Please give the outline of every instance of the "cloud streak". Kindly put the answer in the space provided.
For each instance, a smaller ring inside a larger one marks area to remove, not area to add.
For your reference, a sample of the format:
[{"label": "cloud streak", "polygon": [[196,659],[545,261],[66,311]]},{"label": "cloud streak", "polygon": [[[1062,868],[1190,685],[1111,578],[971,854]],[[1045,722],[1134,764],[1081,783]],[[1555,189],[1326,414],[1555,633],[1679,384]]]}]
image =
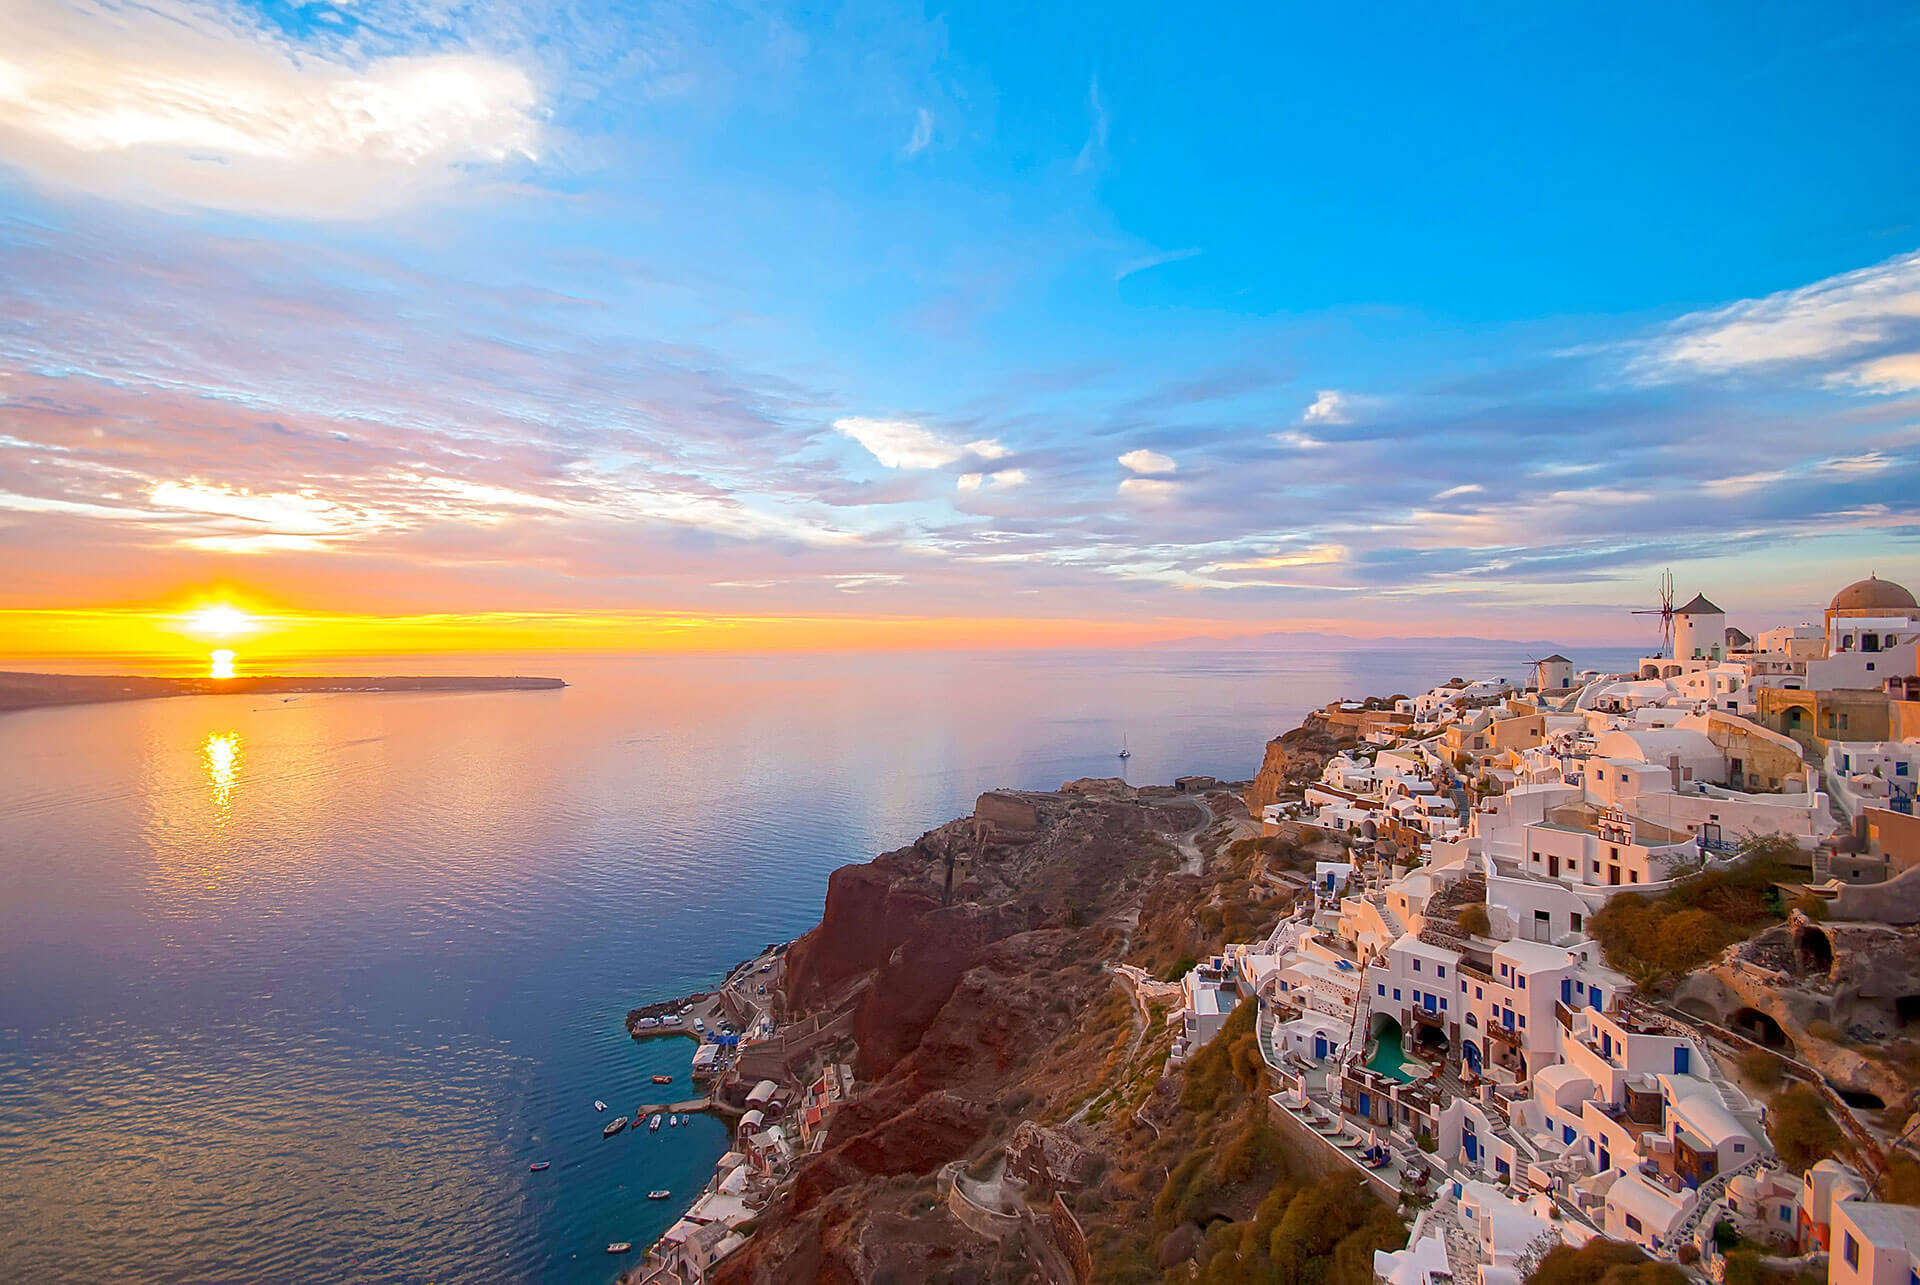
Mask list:
[{"label": "cloud streak", "polygon": [[0,0],[0,26],[10,34],[0,49],[0,159],[48,184],[150,203],[320,218],[355,218],[390,212],[453,190],[476,174],[541,159],[545,132],[541,96],[528,71],[501,57],[461,50],[356,58],[346,49],[296,48],[239,11],[181,0],[158,0],[150,6],[64,5],[48,0]]}]

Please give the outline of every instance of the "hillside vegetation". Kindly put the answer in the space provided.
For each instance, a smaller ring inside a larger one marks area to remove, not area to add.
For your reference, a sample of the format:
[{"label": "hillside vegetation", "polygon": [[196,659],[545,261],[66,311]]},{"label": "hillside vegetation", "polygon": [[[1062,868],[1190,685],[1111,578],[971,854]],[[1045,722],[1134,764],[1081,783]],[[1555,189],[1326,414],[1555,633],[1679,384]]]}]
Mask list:
[{"label": "hillside vegetation", "polygon": [[1662,988],[1719,955],[1725,948],[1786,917],[1776,884],[1792,874],[1782,861],[1782,843],[1791,848],[1792,841],[1779,835],[1743,844],[1741,862],[1732,868],[1708,871],[1686,879],[1657,897],[1627,892],[1616,896],[1589,920],[1590,932],[1602,944],[1608,963],[1645,988]]}]

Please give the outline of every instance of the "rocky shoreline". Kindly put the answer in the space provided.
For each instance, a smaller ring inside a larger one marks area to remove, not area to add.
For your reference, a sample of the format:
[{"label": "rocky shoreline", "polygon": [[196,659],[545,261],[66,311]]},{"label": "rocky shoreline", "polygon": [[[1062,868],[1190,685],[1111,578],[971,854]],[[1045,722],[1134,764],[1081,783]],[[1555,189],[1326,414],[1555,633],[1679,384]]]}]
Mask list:
[{"label": "rocky shoreline", "polygon": [[[1073,781],[1054,792],[989,791],[963,816],[886,855],[833,872],[820,924],[783,950],[760,1017],[763,1037],[747,1041],[713,1087],[713,1100],[743,1112],[732,1149],[690,1211],[624,1279],[664,1279],[676,1256],[722,1253],[700,1276],[720,1282],[916,1279],[980,1280],[1045,1261],[1049,1278],[1084,1280],[1094,1261],[1112,1258],[1143,1214],[1137,1198],[1167,1109],[1170,987],[1133,979],[1168,972],[1227,932],[1258,928],[1231,916],[1279,916],[1290,896],[1263,883],[1266,856],[1238,789],[1195,779],[1189,788],[1134,788],[1116,780]],[[678,1016],[688,999],[633,1009],[630,1021]],[[758,988],[762,955],[728,976]],[[717,1006],[727,987],[689,999]],[[713,1210],[734,1222],[702,1221]]]}]

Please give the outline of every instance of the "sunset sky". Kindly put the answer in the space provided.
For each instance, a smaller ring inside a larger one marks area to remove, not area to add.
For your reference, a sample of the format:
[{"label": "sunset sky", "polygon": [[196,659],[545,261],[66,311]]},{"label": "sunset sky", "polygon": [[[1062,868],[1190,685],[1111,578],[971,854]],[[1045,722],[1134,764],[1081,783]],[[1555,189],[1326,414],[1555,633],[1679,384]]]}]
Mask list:
[{"label": "sunset sky", "polygon": [[1755,626],[1802,618],[1866,573],[1920,583],[1920,11],[1905,5],[1631,6],[1570,18],[1534,7],[1260,6],[1248,16],[1144,6],[795,7],[573,3],[0,3],[0,659],[139,654],[207,644],[182,614],[226,601],[282,652],[1082,643],[1295,629],[1640,642],[1661,567]]}]

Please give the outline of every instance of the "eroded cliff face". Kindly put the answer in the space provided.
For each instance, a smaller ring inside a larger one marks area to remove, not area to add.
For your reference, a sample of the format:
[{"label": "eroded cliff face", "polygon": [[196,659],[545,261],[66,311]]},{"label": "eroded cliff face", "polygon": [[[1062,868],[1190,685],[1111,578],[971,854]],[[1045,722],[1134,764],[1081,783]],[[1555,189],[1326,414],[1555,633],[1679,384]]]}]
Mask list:
[{"label": "eroded cliff face", "polygon": [[1023,1072],[1093,1001],[1110,999],[1115,987],[1098,962],[1115,954],[1146,896],[1177,864],[1164,827],[1191,823],[1190,810],[1162,810],[1116,794],[1000,794],[986,800],[978,813],[930,832],[912,845],[833,875],[821,924],[789,950],[788,1003],[793,1016],[852,1008],[858,1090],[833,1121],[825,1151],[805,1164],[786,1193],[768,1207],[750,1244],[722,1264],[723,1282],[919,1280],[977,1276],[996,1261],[1002,1247],[967,1232],[943,1212],[935,1178],[942,1166],[969,1155],[986,1139],[1017,1126]]},{"label": "eroded cliff face", "polygon": [[1244,799],[1248,812],[1257,819],[1262,808],[1277,801],[1286,794],[1295,793],[1318,778],[1327,761],[1343,750],[1357,744],[1358,740],[1341,729],[1334,728],[1310,714],[1303,724],[1268,742],[1260,769],[1245,791]]}]

